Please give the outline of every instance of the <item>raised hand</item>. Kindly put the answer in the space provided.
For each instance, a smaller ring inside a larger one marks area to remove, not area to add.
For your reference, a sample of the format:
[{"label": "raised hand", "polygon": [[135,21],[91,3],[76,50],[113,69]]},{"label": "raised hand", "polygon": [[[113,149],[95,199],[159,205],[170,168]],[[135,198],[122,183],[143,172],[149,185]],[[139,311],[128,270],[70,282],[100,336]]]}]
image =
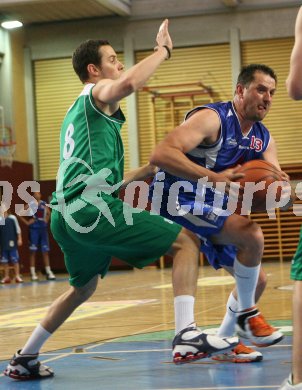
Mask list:
[{"label": "raised hand", "polygon": [[172,39],[171,38],[168,29],[168,23],[169,23],[168,19],[165,19],[161,25],[158,32],[156,39],[157,45],[160,46],[167,46],[170,50],[171,51],[173,47]]}]

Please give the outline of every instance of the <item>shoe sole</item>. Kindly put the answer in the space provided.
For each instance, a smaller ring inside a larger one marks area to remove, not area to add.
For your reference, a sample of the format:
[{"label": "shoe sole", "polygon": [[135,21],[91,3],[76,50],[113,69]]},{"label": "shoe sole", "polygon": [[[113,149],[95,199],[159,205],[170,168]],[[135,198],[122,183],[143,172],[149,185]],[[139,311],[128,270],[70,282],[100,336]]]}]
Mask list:
[{"label": "shoe sole", "polygon": [[54,376],[54,374],[47,376],[42,376],[26,375],[22,375],[12,372],[7,372],[6,370],[2,373],[4,373],[4,375],[16,380],[24,381],[33,380],[37,380],[46,379],[50,378]]},{"label": "shoe sole", "polygon": [[276,339],[269,343],[263,344],[258,344],[254,342],[254,341],[250,339],[250,342],[254,345],[261,348],[264,347],[268,347],[272,345],[274,345],[280,342],[284,337],[283,334],[282,336]]},{"label": "shoe sole", "polygon": [[212,357],[212,360],[224,362],[237,363],[250,363],[259,362],[263,360],[263,356],[259,356],[255,358],[252,359],[248,358],[239,358],[235,356],[234,357],[228,356],[217,355]]},{"label": "shoe sole", "polygon": [[177,365],[185,364],[209,357],[211,356],[211,354],[203,353],[191,354],[193,353],[188,353],[184,356],[177,352],[173,358],[173,362]]},{"label": "shoe sole", "polygon": [[239,343],[232,345],[224,349],[218,350],[217,350],[210,352],[197,352],[196,354],[189,352],[185,355],[180,354],[182,353],[177,352],[173,357],[173,361],[176,365],[180,364],[184,364],[192,362],[213,356],[232,350]]}]

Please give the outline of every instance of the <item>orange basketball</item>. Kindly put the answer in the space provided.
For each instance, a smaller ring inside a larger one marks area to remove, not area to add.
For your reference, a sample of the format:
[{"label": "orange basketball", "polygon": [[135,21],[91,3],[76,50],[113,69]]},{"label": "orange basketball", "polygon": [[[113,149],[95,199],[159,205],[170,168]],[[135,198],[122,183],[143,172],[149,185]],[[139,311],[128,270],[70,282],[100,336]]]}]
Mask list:
[{"label": "orange basketball", "polygon": [[[280,171],[272,164],[263,160],[252,160],[243,164],[240,168],[238,172],[246,174],[243,178],[237,180],[244,188],[243,197],[242,202],[238,202],[236,213],[240,214],[242,203],[246,206],[251,204],[251,207],[245,207],[242,209],[248,209],[254,212],[262,212],[267,210],[274,201],[278,202],[280,200],[282,189],[282,184],[270,187],[270,190],[268,194],[268,187],[273,183],[277,181],[283,181]],[[261,187],[261,189],[257,189],[254,185],[258,184],[258,188]],[[247,199],[252,199],[252,203]]]}]

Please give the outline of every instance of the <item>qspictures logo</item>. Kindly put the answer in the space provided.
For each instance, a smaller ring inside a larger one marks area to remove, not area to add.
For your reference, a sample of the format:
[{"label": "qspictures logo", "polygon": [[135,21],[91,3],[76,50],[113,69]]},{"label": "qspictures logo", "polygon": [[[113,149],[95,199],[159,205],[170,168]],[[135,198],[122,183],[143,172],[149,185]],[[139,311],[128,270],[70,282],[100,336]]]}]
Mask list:
[{"label": "qspictures logo", "polygon": [[[213,183],[209,182],[207,177],[199,179],[195,186],[189,181],[179,181],[174,183],[166,189],[164,172],[160,172],[154,184],[152,194],[147,183],[143,181],[133,181],[124,188],[123,214],[126,225],[133,225],[133,215],[141,212],[151,203],[151,214],[159,214],[163,203],[170,218],[191,214],[195,216],[210,216],[214,222],[217,216],[224,215],[229,216],[235,212],[240,198],[241,210],[241,215],[248,215],[251,210],[254,197],[257,191],[265,189],[265,182],[245,183],[244,194],[240,193],[240,184],[235,182],[227,183],[217,183],[213,188]],[[85,234],[93,231],[103,217],[113,226],[117,225],[106,199],[119,191],[123,185],[123,181],[110,186],[108,179],[113,174],[110,169],[104,168],[95,173],[87,163],[79,158],[71,157],[60,165],[57,177],[56,204],[47,204],[51,209],[59,211],[68,225],[77,232]],[[276,209],[286,206],[290,201],[292,189],[289,183],[285,181],[276,181],[268,186],[266,194],[266,210],[270,219],[276,219]],[[24,181],[17,189],[18,196],[25,204],[15,204],[15,213],[20,216],[34,216],[38,206],[36,201],[28,191],[35,192],[40,192],[40,184],[35,181]],[[4,212],[10,208],[12,199],[13,189],[12,185],[6,181],[0,181],[0,185],[3,190],[0,212],[0,224],[5,224]],[[86,205],[93,205],[96,211],[91,226],[82,226],[74,219],[74,214],[81,210],[85,210]],[[68,169],[73,164],[81,164],[85,169],[86,174],[80,174],[67,184],[64,181]],[[81,183],[82,191],[74,201],[66,203],[64,195],[66,189],[70,189]],[[302,182],[298,182],[294,190],[297,198],[302,200]],[[180,194],[190,193],[190,204],[180,204]],[[293,215],[302,216],[302,205],[293,203]],[[209,204],[207,204],[207,195],[212,192],[211,211],[209,215]],[[196,195],[192,201],[192,194]],[[25,203],[31,207],[26,208]]]}]

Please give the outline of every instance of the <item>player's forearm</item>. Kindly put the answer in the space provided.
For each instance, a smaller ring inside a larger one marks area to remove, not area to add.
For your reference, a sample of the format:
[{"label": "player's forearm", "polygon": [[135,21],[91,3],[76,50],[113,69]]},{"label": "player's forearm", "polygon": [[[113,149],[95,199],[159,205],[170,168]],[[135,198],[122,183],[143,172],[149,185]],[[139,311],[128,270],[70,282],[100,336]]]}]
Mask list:
[{"label": "player's forearm", "polygon": [[95,99],[103,103],[112,104],[119,101],[125,97],[136,91],[144,85],[153,74],[159,66],[167,57],[167,51],[163,46],[155,52],[122,74],[120,78],[117,80],[106,82],[101,81],[95,85],[92,92]]},{"label": "player's forearm", "polygon": [[152,154],[150,158],[150,163],[159,167],[172,175],[185,179],[192,181],[198,181],[200,178],[207,177],[209,182],[216,182],[216,173],[196,164],[187,158],[184,153],[179,150],[174,148],[164,147],[157,147]]},{"label": "player's forearm", "polygon": [[297,100],[302,100],[302,79],[301,77],[302,69],[301,65],[302,61],[302,6],[299,11],[296,19],[295,30],[295,41],[290,60],[290,69],[288,77],[286,81],[286,87],[289,95],[292,99]]},{"label": "player's forearm", "polygon": [[130,182],[137,181],[141,181],[146,179],[155,175],[157,168],[154,166],[150,164],[146,164],[146,165],[130,171],[125,174],[124,177],[124,181],[122,187],[123,188],[125,188]]},{"label": "player's forearm", "polygon": [[162,46],[158,47],[156,51],[125,72],[125,76],[131,81],[131,85],[133,86],[133,90],[135,91],[142,87],[149,79],[155,72],[162,62],[168,59],[168,52],[166,48]]},{"label": "player's forearm", "polygon": [[[297,100],[301,100],[302,98],[302,81],[301,74],[302,74],[300,65],[302,62],[302,53],[299,53],[295,59],[292,59],[290,68],[290,72],[288,77],[286,81],[286,87],[289,95],[292,99]],[[300,49],[301,51],[302,49],[302,44]]]}]

